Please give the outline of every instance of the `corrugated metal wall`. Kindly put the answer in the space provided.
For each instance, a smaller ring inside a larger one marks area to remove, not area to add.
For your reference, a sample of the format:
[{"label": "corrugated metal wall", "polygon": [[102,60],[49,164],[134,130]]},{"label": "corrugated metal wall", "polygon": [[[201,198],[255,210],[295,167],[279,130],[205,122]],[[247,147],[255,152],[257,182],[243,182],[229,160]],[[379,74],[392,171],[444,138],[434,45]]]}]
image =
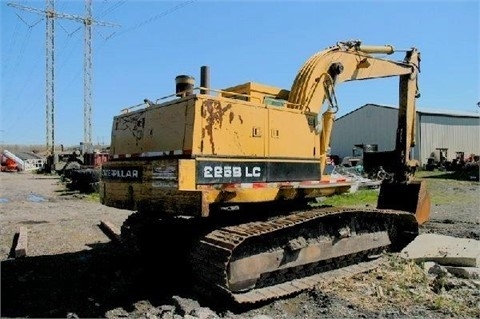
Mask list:
[{"label": "corrugated metal wall", "polygon": [[444,116],[431,114],[425,114],[419,113],[420,130],[418,139],[420,142],[420,159],[423,164],[436,148],[448,148],[447,155],[449,160],[454,159],[457,151],[464,151],[466,156],[472,153],[476,154],[480,154],[480,118]]},{"label": "corrugated metal wall", "polygon": [[341,158],[352,155],[352,149],[355,144],[377,144],[379,151],[393,150],[395,146],[395,137],[396,131],[398,110],[391,108],[372,105],[366,105],[336,120],[332,131],[331,150],[331,154],[340,156]]},{"label": "corrugated metal wall", "polygon": [[[378,144],[378,151],[394,150],[397,123],[398,109],[390,107],[368,104],[336,120],[333,128],[331,144],[331,154],[343,157],[352,155],[352,149],[355,144]],[[454,159],[457,151],[463,151],[467,156],[471,153],[480,154],[480,117],[471,117],[448,115],[443,115],[417,112],[417,144],[413,151],[413,157],[419,160],[422,165],[426,163],[427,159],[436,148],[448,148],[448,160]]]}]

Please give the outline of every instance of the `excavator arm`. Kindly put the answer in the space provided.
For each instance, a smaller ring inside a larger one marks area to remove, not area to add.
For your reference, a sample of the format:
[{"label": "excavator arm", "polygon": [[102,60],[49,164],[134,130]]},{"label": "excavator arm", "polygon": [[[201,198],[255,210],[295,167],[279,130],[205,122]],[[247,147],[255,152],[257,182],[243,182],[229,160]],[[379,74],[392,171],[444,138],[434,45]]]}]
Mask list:
[{"label": "excavator arm", "polygon": [[370,46],[362,45],[360,41],[340,42],[335,46],[319,52],[306,61],[298,73],[292,86],[289,96],[289,104],[295,108],[303,108],[307,112],[318,114],[322,112],[322,107],[327,101],[328,107],[322,115],[320,123],[320,155],[322,173],[324,171],[335,115],[337,108],[335,93],[335,86],[342,82],[360,80],[399,76],[399,108],[395,147],[393,151],[384,152],[380,154],[393,170],[393,179],[383,182],[378,204],[379,208],[387,208],[411,211],[415,213],[418,221],[422,223],[428,219],[430,203],[425,184],[412,181],[412,175],[418,162],[411,158],[411,149],[415,144],[415,129],[416,111],[415,100],[420,96],[418,88],[418,74],[420,70],[420,54],[416,48],[407,49],[404,61],[394,61],[378,57],[373,54],[392,54],[396,50],[391,46]]},{"label": "excavator arm", "polygon": [[419,52],[414,48],[408,51],[404,61],[400,62],[380,58],[372,55],[375,54],[391,54],[395,52],[394,48],[390,45],[382,46],[364,46],[358,41],[352,41],[350,42],[340,42],[338,45],[319,52],[311,57],[302,67],[298,73],[293,83],[289,97],[289,102],[306,106],[313,112],[319,113],[324,102],[332,94],[333,88],[336,84],[347,81],[360,80],[407,75],[412,78],[412,83],[416,86],[416,74],[418,70],[419,60]]}]

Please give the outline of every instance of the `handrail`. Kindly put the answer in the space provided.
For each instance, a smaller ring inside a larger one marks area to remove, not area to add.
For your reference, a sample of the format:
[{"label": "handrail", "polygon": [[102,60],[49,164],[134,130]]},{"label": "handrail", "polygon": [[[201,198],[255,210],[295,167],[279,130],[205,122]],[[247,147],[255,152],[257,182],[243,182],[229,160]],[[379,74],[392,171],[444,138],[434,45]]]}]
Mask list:
[{"label": "handrail", "polygon": [[202,87],[198,86],[200,87],[195,87],[191,90],[187,90],[176,93],[162,97],[157,99],[156,102],[179,95],[187,96],[185,94],[190,91],[212,91],[217,93],[221,93],[230,94],[236,96],[243,96],[251,99],[252,98],[256,98],[261,103],[262,101],[257,97],[252,96],[247,94],[245,94],[229,91],[222,90],[209,88],[205,87]]},{"label": "handrail", "polygon": [[127,113],[132,109],[142,106],[144,106],[147,104],[145,103],[142,103],[129,107],[122,109],[121,108],[121,113]]},{"label": "handrail", "polygon": [[[257,102],[263,104],[267,104],[258,97],[246,94],[235,92],[216,89],[209,88],[205,87],[201,87],[199,86],[192,89],[179,92],[164,96],[156,99],[155,103],[149,102],[146,99],[145,102],[121,109],[122,114],[130,112],[133,109],[138,108],[143,106],[146,107],[154,106],[160,104],[159,102],[173,97],[181,95],[183,97],[185,97],[187,92],[196,91],[210,91],[222,94],[230,94],[233,96],[241,96],[251,99],[249,100],[255,99],[259,101]],[[305,110],[308,113],[309,109],[300,104],[289,102],[285,99],[284,104],[288,109],[296,109],[301,111]],[[226,99],[230,97],[225,96]]]}]

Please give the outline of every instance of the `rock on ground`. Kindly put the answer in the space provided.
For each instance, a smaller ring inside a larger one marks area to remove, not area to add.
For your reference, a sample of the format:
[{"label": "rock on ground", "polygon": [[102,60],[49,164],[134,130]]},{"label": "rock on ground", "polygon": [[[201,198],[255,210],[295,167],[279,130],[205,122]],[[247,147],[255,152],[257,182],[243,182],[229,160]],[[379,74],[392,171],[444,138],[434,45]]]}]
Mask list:
[{"label": "rock on ground", "polygon": [[472,239],[460,238],[436,234],[421,234],[413,241],[402,250],[401,254],[404,258],[411,259],[418,261],[433,261],[442,265],[459,266],[476,267],[480,266],[480,241]]}]

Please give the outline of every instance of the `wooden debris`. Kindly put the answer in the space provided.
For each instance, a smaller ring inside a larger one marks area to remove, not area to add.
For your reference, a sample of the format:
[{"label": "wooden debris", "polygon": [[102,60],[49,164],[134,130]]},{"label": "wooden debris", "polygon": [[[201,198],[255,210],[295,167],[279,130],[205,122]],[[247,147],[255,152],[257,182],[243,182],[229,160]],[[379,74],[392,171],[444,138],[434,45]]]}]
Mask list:
[{"label": "wooden debris", "polygon": [[107,221],[101,221],[99,225],[98,224],[99,227],[106,236],[111,240],[115,242],[120,242],[120,230],[114,225],[111,222]]},{"label": "wooden debris", "polygon": [[383,288],[381,286],[377,286],[376,289],[376,296],[381,299],[382,299],[386,296],[384,296]]},{"label": "wooden debris", "polygon": [[27,238],[28,240],[27,232],[27,228],[23,226],[21,226],[18,235],[17,240],[15,244],[14,251],[14,258],[18,258],[25,257],[27,254]]}]

